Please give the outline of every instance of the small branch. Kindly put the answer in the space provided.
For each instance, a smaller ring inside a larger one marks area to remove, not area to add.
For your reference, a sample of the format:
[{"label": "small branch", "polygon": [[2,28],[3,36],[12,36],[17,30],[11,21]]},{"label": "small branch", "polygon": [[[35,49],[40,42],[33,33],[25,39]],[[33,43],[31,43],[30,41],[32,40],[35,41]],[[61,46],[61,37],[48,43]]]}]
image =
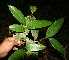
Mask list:
[{"label": "small branch", "polygon": [[[64,56],[65,60],[66,60],[66,56],[65,58],[66,54],[65,52]],[[69,44],[67,46],[66,44],[65,50],[69,45]]]},{"label": "small branch", "polygon": [[45,37],[38,40],[40,40],[41,41],[47,38]]},{"label": "small branch", "polygon": [[69,45],[69,44],[67,46],[66,44],[65,50]]}]

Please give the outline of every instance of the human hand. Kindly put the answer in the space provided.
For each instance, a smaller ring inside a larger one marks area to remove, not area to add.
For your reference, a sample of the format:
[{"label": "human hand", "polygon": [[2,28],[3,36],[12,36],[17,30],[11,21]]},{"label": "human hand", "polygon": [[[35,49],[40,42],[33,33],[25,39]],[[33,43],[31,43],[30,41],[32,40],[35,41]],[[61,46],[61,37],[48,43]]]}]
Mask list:
[{"label": "human hand", "polygon": [[23,43],[20,41],[14,41],[16,40],[12,37],[7,37],[9,38],[5,38],[4,40],[0,45],[0,57],[5,57],[12,48],[14,49],[12,50],[17,50],[19,49],[13,46],[18,45],[19,46]]}]

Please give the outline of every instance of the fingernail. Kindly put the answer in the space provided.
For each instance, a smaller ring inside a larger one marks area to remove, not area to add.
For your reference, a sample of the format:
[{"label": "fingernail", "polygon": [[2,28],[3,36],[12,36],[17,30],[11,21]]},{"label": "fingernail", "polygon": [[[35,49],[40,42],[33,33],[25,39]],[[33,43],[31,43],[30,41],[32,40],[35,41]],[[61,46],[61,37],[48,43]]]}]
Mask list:
[{"label": "fingernail", "polygon": [[14,47],[13,50],[18,50],[18,48]]}]

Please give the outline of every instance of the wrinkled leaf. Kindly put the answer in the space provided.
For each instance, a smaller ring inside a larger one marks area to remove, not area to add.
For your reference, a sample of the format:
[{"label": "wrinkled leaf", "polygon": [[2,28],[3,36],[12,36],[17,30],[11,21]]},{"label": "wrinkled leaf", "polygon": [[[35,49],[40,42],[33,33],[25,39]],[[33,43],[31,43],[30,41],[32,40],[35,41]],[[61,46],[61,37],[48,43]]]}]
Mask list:
[{"label": "wrinkled leaf", "polygon": [[53,23],[51,21],[41,20],[37,20],[29,22],[28,21],[27,27],[28,29],[32,29],[45,27],[51,25]]},{"label": "wrinkled leaf", "polygon": [[32,51],[27,50],[29,51],[26,52],[27,56],[28,56],[32,55]]},{"label": "wrinkled leaf", "polygon": [[13,24],[14,25],[10,25],[9,28],[11,30],[17,32],[24,32],[24,28],[23,25]]},{"label": "wrinkled leaf", "polygon": [[41,44],[31,43],[32,44],[27,44],[25,48],[30,51],[37,51],[41,50],[45,48],[45,46]]},{"label": "wrinkled leaf", "polygon": [[25,28],[25,32],[21,33],[17,33],[13,34],[13,36],[15,39],[16,40],[21,40],[22,38],[22,40],[26,38],[26,34],[27,36],[30,30],[26,29]]},{"label": "wrinkled leaf", "polygon": [[22,60],[22,59],[25,54],[26,53],[22,50],[24,49],[20,49],[16,51],[15,51],[9,58],[8,60]]},{"label": "wrinkled leaf", "polygon": [[35,41],[38,37],[38,32],[40,31],[36,30],[31,30],[32,35],[34,38]]},{"label": "wrinkled leaf", "polygon": [[63,54],[65,53],[65,49],[63,47],[57,40],[53,38],[49,38],[49,40],[53,47],[59,51]]},{"label": "wrinkled leaf", "polygon": [[35,7],[37,6],[30,6],[30,10],[33,14],[35,12],[37,8]]},{"label": "wrinkled leaf", "polygon": [[27,16],[26,18],[25,16],[26,22],[26,24],[29,24],[29,22],[35,21],[36,18],[33,16]]},{"label": "wrinkled leaf", "polygon": [[61,27],[64,21],[64,19],[62,18],[58,20],[53,23],[48,29],[46,33],[46,37],[51,37],[55,35]]},{"label": "wrinkled leaf", "polygon": [[16,8],[16,7],[9,5],[8,6],[10,11],[17,20],[21,23],[25,25],[26,25],[26,22],[24,16],[21,11]]},{"label": "wrinkled leaf", "polygon": [[28,51],[26,52],[27,56],[31,57],[30,56],[38,57],[38,52],[33,52],[28,50]]}]

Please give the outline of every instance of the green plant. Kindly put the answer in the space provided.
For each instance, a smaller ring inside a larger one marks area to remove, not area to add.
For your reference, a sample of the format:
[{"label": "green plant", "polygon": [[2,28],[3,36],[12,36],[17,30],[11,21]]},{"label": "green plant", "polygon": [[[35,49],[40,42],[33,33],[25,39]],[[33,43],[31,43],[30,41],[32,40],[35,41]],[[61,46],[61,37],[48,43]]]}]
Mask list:
[{"label": "green plant", "polygon": [[[46,48],[47,47],[41,44],[37,41],[36,40],[38,36],[39,30],[36,29],[39,28],[50,26],[47,31],[46,33],[46,37],[44,38],[48,38],[52,46],[63,54],[65,53],[65,50],[62,46],[57,40],[52,37],[53,36],[56,34],[61,27],[64,21],[64,19],[62,18],[58,20],[53,23],[51,21],[43,20],[36,20],[36,19],[33,15],[33,14],[36,10],[37,9],[36,6],[30,6],[30,9],[32,13],[32,15],[25,17],[24,16],[21,11],[16,8],[16,7],[9,5],[8,6],[10,11],[13,15],[21,24],[20,25],[18,24],[14,24],[9,26],[9,29],[13,31],[14,32],[15,30],[15,34],[13,34],[13,38],[14,36],[15,40],[19,40],[22,41],[26,43],[26,47],[25,45],[24,49],[25,47],[27,51],[24,51],[23,48],[18,50],[19,51],[16,51],[10,56],[8,60],[16,60],[14,59],[20,60],[22,57],[23,55],[24,57],[25,53],[29,56],[29,55],[34,54],[38,55],[38,51]],[[27,36],[30,31],[31,31],[32,35],[34,38],[34,40],[28,38]],[[38,44],[35,43],[38,42]],[[35,51],[37,52],[34,52]]]}]

